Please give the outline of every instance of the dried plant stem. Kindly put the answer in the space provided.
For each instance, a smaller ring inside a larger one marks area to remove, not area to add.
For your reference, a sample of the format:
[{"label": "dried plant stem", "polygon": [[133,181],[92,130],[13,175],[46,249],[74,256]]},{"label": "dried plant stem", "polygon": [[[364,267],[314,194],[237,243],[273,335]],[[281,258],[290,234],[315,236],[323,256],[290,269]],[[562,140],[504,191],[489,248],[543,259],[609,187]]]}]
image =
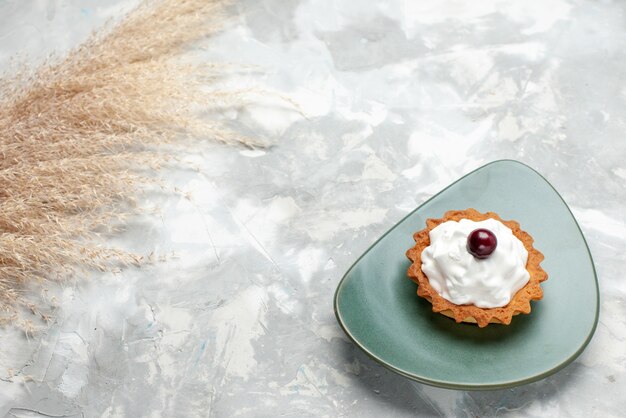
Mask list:
[{"label": "dried plant stem", "polygon": [[0,325],[14,322],[25,308],[35,313],[39,312],[20,291],[22,285],[35,280],[44,281],[70,275],[77,268],[108,269],[112,262],[130,263],[137,260],[130,255],[90,243],[96,228],[104,226],[119,214],[140,181],[137,171],[158,157],[157,145],[185,134],[231,144],[258,145],[237,137],[216,123],[196,116],[194,110],[221,106],[229,98],[228,93],[207,90],[206,71],[216,69],[183,61],[180,54],[193,43],[218,31],[224,16],[223,2],[214,0],[162,0],[146,2],[113,27],[103,29],[59,61],[46,63],[36,70],[3,78],[0,84]]}]

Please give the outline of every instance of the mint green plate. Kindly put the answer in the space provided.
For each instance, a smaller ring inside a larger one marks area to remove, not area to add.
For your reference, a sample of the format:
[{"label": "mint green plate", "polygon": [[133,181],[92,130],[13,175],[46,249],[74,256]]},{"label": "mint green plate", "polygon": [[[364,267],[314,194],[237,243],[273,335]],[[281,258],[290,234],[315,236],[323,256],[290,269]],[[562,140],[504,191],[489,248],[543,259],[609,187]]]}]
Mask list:
[{"label": "mint green plate", "polygon": [[[539,174],[527,166],[515,161],[501,160],[486,165],[465,176],[442,191],[404,218],[363,254],[342,278],[335,294],[334,306],[338,321],[350,339],[376,361],[402,375],[426,384],[455,389],[494,389],[511,387],[536,381],[558,371],[574,360],[584,349],[594,333],[598,319],[599,295],[594,265],[583,235],[571,212],[555,189]],[[432,313],[430,303],[416,296],[416,285],[405,276],[410,264],[404,253],[414,245],[412,233],[424,228],[426,217],[440,217],[448,210],[470,207],[483,211],[494,211],[504,219],[514,219],[535,238],[535,247],[546,255],[542,265],[550,278],[543,283],[544,299],[532,303],[532,313],[516,315],[509,326],[493,324],[483,329],[471,324],[458,324],[443,315]]]}]

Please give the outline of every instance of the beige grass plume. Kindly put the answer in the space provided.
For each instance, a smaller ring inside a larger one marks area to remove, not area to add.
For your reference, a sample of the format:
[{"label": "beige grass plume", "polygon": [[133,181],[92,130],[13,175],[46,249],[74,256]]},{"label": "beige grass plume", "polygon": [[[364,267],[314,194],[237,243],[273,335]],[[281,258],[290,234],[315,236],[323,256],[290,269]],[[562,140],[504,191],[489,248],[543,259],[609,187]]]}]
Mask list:
[{"label": "beige grass plume", "polygon": [[206,90],[206,71],[212,67],[183,60],[181,55],[192,43],[217,32],[224,17],[224,2],[212,0],[159,0],[145,3],[130,13],[119,24],[101,30],[61,60],[45,63],[36,70],[0,79],[0,325],[24,319],[23,312],[26,308],[38,315],[38,310],[23,290],[25,284],[68,276],[78,267],[106,269],[114,262],[133,262],[132,256],[99,246],[91,234],[118,214],[126,199],[133,194],[139,180],[137,171],[153,160],[154,145],[175,139],[183,134],[234,144],[257,145],[240,139],[216,123],[196,116],[194,110],[220,106],[228,99],[228,93]]}]

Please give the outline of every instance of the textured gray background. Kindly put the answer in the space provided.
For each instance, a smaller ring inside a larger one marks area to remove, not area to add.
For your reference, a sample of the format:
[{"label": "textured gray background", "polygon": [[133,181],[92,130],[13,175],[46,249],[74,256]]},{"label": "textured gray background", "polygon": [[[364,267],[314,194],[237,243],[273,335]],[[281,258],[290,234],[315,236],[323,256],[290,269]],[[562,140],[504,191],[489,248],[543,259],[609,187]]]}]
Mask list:
[{"label": "textured gray background", "polygon": [[[220,81],[225,87],[262,89],[288,95],[301,105],[305,118],[280,99],[267,94],[252,98],[249,105],[220,115],[245,132],[272,140],[277,145],[266,151],[249,151],[201,142],[184,158],[198,170],[172,169],[162,174],[167,183],[192,194],[191,201],[177,194],[149,194],[143,197],[145,207],[160,207],[160,213],[135,220],[113,243],[131,249],[171,256],[165,262],[48,289],[59,298],[55,321],[48,330],[28,339],[15,330],[0,331],[0,416],[417,416],[623,416],[626,411],[626,283],[623,272],[626,267],[626,86],[626,31],[623,1],[420,1],[248,0],[233,5],[234,19],[225,31],[208,42],[201,54],[206,60],[252,65]],[[573,210],[589,242],[599,275],[602,303],[599,327],[587,350],[571,365],[545,380],[511,390],[476,392],[443,390],[407,381],[374,363],[347,340],[336,323],[331,300],[338,281],[357,256],[403,216],[452,181],[487,162],[502,158],[518,159],[534,167],[554,185]],[[35,63],[54,50],[61,54],[109,18],[120,17],[135,2],[108,0],[0,0],[0,69],[17,53]]]}]

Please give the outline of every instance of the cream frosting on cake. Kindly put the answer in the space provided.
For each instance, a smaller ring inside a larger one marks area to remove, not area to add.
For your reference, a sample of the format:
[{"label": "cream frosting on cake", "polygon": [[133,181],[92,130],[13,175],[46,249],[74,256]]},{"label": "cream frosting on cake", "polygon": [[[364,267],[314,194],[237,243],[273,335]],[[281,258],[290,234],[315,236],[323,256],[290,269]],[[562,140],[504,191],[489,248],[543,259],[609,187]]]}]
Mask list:
[{"label": "cream frosting on cake", "polygon": [[[433,289],[446,300],[457,305],[466,305],[471,304],[481,308],[495,308],[507,305],[515,294],[529,281],[530,275],[526,268],[528,252],[522,243],[507,226],[495,219],[488,219],[481,221],[473,221],[466,218],[459,221],[447,221],[432,229],[429,234],[430,244],[421,253],[422,269]],[[497,246],[493,253],[485,259],[477,259],[467,249],[467,238],[472,231],[479,228],[487,229],[494,233],[497,239]]]}]

